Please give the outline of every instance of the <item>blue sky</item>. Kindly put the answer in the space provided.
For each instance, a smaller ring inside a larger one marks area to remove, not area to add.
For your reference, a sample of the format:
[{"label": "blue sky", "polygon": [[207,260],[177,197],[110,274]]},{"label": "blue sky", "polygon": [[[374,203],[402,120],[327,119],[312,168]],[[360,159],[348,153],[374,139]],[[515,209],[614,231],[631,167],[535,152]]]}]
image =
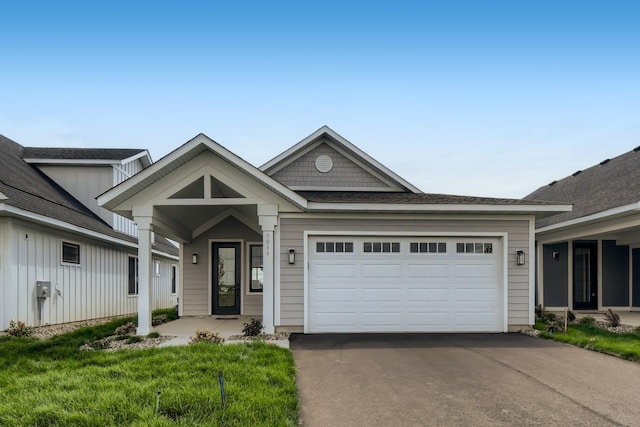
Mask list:
[{"label": "blue sky", "polygon": [[429,192],[520,198],[543,184],[640,146],[640,3],[623,1],[357,1],[111,2],[29,1],[0,1],[0,133],[26,146],[147,147],[155,161],[202,131],[257,167],[325,124],[423,190]]}]

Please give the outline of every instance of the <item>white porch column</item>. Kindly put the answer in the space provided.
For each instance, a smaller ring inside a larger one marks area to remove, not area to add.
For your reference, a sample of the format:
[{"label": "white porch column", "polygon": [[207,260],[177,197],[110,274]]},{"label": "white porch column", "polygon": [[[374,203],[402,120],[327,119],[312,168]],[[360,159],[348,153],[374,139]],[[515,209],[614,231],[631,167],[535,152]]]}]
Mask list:
[{"label": "white porch column", "polygon": [[136,335],[148,335],[152,330],[152,278],[153,271],[152,260],[152,217],[139,217],[135,216],[134,220],[137,225],[138,231],[138,261],[139,265],[138,278],[138,325]]},{"label": "white porch column", "polygon": [[263,290],[262,294],[263,302],[263,308],[262,321],[265,333],[270,334],[275,332],[274,320],[274,251],[279,249],[274,247],[274,231],[277,224],[278,205],[258,205],[258,211],[259,223],[262,229],[263,239]]}]

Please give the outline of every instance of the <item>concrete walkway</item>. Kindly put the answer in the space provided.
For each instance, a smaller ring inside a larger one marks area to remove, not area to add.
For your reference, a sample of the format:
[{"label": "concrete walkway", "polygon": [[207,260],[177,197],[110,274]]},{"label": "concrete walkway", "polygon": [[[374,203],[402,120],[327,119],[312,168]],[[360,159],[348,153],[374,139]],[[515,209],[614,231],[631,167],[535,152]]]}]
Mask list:
[{"label": "concrete walkway", "polygon": [[[183,317],[177,320],[167,323],[155,327],[155,331],[161,335],[170,336],[176,336],[171,340],[167,341],[159,345],[159,347],[186,345],[190,342],[196,330],[207,329],[213,332],[217,332],[220,336],[226,340],[225,343],[237,343],[243,341],[233,340],[229,341],[229,337],[233,335],[242,335],[243,326],[256,316],[239,316],[197,316]],[[289,340],[274,340],[270,342],[281,347],[289,348]]]}]

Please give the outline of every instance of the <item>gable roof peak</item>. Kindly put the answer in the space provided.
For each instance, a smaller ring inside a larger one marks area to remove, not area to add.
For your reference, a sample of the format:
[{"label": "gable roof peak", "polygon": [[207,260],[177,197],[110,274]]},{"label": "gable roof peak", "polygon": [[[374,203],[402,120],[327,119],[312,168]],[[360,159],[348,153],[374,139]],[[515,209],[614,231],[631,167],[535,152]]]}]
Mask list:
[{"label": "gable roof peak", "polygon": [[287,150],[260,166],[259,169],[268,174],[276,169],[298,157],[319,140],[326,135],[334,142],[357,158],[366,163],[389,178],[403,188],[414,193],[422,193],[422,191],[404,179],[349,141],[327,125],[324,125]]}]

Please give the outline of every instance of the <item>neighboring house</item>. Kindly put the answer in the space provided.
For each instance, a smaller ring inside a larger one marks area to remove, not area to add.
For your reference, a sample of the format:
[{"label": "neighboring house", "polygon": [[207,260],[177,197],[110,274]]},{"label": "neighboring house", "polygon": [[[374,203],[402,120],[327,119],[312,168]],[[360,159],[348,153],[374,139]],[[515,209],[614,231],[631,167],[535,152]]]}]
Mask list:
[{"label": "neighboring house", "polygon": [[[32,325],[56,324],[133,313],[137,312],[137,231],[133,222],[98,206],[95,197],[150,165],[151,161],[146,150],[130,149],[72,149],[24,147],[0,135],[0,330],[6,329],[11,319],[23,321]],[[178,248],[159,235],[153,246],[153,274],[154,294],[153,307],[169,307],[177,303],[178,279]]]},{"label": "neighboring house", "polygon": [[[154,295],[149,288],[152,272],[149,246],[153,229],[181,243],[181,284],[179,307],[180,315],[238,315],[261,316],[267,333],[276,330],[312,333],[335,332],[504,332],[533,324],[534,276],[534,219],[569,210],[571,206],[520,200],[425,194],[326,126],[317,131],[258,169],[201,133],[154,164],[98,197],[100,205],[135,221],[139,228],[140,264],[139,334],[151,331],[149,308]],[[424,159],[425,167],[442,159]],[[476,171],[461,171],[472,179]]]},{"label": "neighboring house", "polygon": [[607,159],[596,165],[549,184],[526,196],[526,200],[551,200],[563,203],[573,204],[573,210],[552,217],[539,219],[536,224],[536,234],[538,259],[537,302],[550,310],[568,307],[573,310],[640,309],[640,146],[632,151],[611,159]]}]

